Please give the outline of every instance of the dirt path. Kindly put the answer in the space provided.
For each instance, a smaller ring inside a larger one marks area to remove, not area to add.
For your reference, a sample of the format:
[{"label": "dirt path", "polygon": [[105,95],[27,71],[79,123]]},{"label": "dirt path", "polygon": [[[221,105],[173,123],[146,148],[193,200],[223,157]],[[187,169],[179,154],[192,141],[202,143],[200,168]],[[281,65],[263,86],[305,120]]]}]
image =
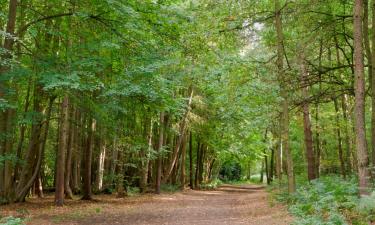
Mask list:
[{"label": "dirt path", "polygon": [[109,224],[150,225],[236,225],[244,224],[259,225],[285,225],[290,223],[291,219],[284,207],[277,205],[271,207],[267,196],[268,194],[262,186],[249,185],[237,186],[225,185],[214,191],[195,191],[189,190],[181,193],[156,195],[148,195],[137,197],[132,197],[121,200],[110,198],[101,199],[97,202],[91,202],[84,205],[79,205],[81,201],[75,201],[67,202],[67,206],[62,209],[57,209],[51,205],[45,209],[36,211],[39,215],[33,215],[27,224],[36,225],[59,224],[79,224],[86,225]]}]

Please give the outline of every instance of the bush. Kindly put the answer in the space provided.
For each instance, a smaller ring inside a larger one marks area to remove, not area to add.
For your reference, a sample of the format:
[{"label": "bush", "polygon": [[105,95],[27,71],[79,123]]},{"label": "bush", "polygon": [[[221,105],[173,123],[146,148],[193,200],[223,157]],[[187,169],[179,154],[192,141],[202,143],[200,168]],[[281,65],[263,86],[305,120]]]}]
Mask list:
[{"label": "bush", "polygon": [[219,172],[219,178],[222,180],[227,181],[231,181],[240,180],[241,178],[241,165],[237,162],[225,162],[222,166]]},{"label": "bush", "polygon": [[311,185],[307,182],[299,186],[295,194],[289,195],[285,192],[283,192],[277,195],[278,200],[285,202],[289,205],[289,210],[296,218],[295,225],[326,225],[365,224],[368,217],[363,215],[370,215],[374,212],[375,206],[374,200],[375,196],[369,197],[370,199],[363,200],[361,205],[358,196],[357,182],[355,179],[345,180],[336,176],[329,176],[320,178],[311,182]]},{"label": "bush", "polygon": [[180,190],[180,187],[178,185],[166,184],[162,184],[161,187],[161,192],[165,192],[172,193],[176,192]]},{"label": "bush", "polygon": [[25,224],[23,220],[19,218],[15,218],[11,216],[10,217],[0,218],[0,225],[23,225]]},{"label": "bush", "polygon": [[201,189],[206,190],[212,190],[216,188],[222,184],[223,182],[219,179],[215,179],[210,182],[205,184],[201,184],[200,187]]},{"label": "bush", "polygon": [[375,191],[373,192],[372,192],[370,196],[366,196],[361,198],[357,207],[358,212],[365,217],[366,217],[366,219],[371,221],[375,221]]}]

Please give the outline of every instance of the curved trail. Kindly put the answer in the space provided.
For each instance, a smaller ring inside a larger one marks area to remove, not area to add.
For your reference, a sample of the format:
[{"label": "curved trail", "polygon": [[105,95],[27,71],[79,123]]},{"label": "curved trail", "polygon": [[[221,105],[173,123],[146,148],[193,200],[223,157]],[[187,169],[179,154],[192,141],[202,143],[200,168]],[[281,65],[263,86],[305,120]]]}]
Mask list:
[{"label": "curved trail", "polygon": [[268,195],[263,186],[253,185],[224,185],[215,190],[208,191],[184,190],[186,191],[170,194],[163,194],[159,195],[149,194],[121,199],[118,199],[110,195],[103,195],[95,196],[95,201],[66,200],[64,207],[55,207],[53,201],[53,195],[50,195],[43,199],[32,198],[23,203],[18,203],[5,206],[0,206],[0,216],[10,216],[21,217],[25,219],[27,225],[52,225],[56,224],[67,225],[110,225],[114,224],[125,225],[248,225],[288,225],[292,220],[284,207],[278,204],[271,207],[269,200]]},{"label": "curved trail", "polygon": [[151,200],[135,204],[125,209],[115,209],[110,212],[105,212],[104,215],[99,215],[80,220],[78,224],[85,224],[89,225],[100,224],[120,224],[143,225],[207,225],[238,225],[243,224],[266,225],[280,225],[289,224],[291,220],[284,208],[280,206],[271,207],[267,198],[267,194],[262,186],[248,185],[239,186],[225,185],[214,191],[187,191],[171,195],[154,196]]}]

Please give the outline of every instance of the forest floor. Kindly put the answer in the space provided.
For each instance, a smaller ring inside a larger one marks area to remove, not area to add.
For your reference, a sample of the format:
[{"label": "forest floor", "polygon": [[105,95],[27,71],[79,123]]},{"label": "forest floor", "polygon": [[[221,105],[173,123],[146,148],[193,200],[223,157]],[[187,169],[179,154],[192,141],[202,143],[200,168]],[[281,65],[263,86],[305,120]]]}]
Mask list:
[{"label": "forest floor", "polygon": [[287,225],[293,220],[284,207],[270,200],[268,195],[263,186],[255,185],[223,185],[215,190],[207,191],[186,190],[182,192],[161,194],[161,195],[148,194],[118,199],[110,195],[105,195],[95,196],[96,201],[87,201],[67,200],[65,206],[60,208],[54,207],[53,202],[53,196],[48,196],[42,200],[38,199],[30,199],[25,203],[19,203],[0,207],[0,215],[5,216],[24,217],[27,225],[39,225],[58,224],[65,225],[69,224],[74,225],[120,224],[139,225],[212,225],[235,225],[240,224],[263,225]]}]

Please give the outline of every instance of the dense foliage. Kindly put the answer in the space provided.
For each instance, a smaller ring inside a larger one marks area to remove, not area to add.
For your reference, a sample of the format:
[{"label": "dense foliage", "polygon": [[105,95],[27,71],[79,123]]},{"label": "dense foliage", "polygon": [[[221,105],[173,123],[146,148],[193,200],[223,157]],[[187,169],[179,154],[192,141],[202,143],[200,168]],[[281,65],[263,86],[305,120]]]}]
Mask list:
[{"label": "dense foliage", "polygon": [[[307,221],[341,223],[346,218],[342,211],[363,204],[354,200],[357,193],[364,201],[372,191],[370,173],[375,162],[375,69],[375,11],[375,5],[367,0],[297,1],[273,0],[256,1],[178,0],[95,0],[69,1],[9,0],[0,2],[0,111],[0,203],[21,202],[33,195],[43,197],[43,190],[54,190],[56,205],[63,205],[65,197],[72,198],[77,194],[84,200],[93,199],[93,193],[115,193],[122,198],[134,190],[159,192],[164,188],[205,188],[218,178],[225,180],[250,179],[256,172],[265,177],[268,184],[277,179],[279,184],[288,183],[289,201],[295,205],[290,210]],[[343,178],[357,177],[359,182],[343,181],[330,177],[318,179],[329,174],[339,175]],[[296,178],[309,180],[311,185],[295,186]],[[373,210],[363,206],[362,211]]]}]

